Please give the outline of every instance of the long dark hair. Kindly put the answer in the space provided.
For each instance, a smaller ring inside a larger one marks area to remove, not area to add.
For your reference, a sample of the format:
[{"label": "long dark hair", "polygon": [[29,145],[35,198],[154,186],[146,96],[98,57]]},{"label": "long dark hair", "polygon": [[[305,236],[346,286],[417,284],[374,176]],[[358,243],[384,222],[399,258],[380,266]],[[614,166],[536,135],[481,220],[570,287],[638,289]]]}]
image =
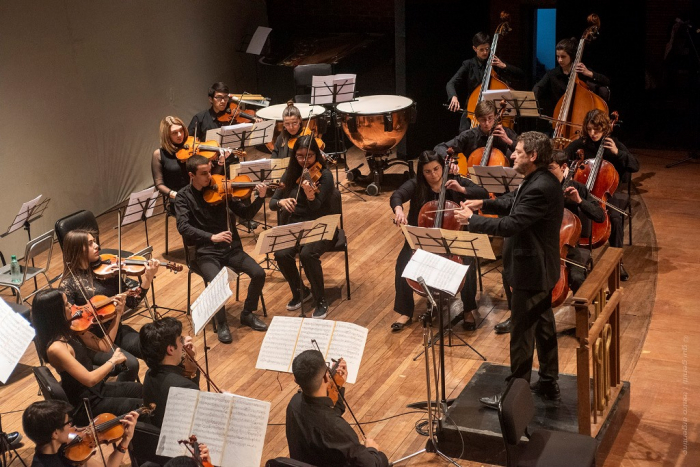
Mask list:
[{"label": "long dark hair", "polygon": [[303,171],[303,167],[296,158],[296,154],[299,149],[306,148],[308,147],[309,152],[313,152],[316,157],[316,162],[320,163],[324,170],[326,167],[326,162],[321,153],[321,151],[315,139],[312,135],[305,135],[298,138],[297,139],[291,152],[289,164],[281,180],[285,185],[285,194],[289,193],[300,177]]},{"label": "long dark hair", "polygon": [[423,173],[424,166],[432,162],[438,162],[444,170],[444,158],[434,151],[426,151],[428,150],[422,152],[418,159],[418,163],[416,171],[417,189],[417,199],[420,203],[420,207],[424,204],[427,198],[430,187]]},{"label": "long dark hair", "polygon": [[37,346],[43,360],[48,362],[47,351],[48,347],[55,341],[68,341],[73,337],[73,333],[65,316],[65,308],[63,294],[59,289],[45,289],[38,293],[33,300],[31,315],[33,325],[36,331],[36,337]]}]

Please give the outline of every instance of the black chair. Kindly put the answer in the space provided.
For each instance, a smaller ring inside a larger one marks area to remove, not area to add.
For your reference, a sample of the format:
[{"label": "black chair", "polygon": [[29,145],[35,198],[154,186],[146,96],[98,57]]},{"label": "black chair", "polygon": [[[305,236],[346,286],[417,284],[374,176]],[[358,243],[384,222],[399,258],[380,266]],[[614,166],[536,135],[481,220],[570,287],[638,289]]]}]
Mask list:
[{"label": "black chair", "polygon": [[[580,434],[539,429],[529,434],[527,428],[535,413],[534,403],[529,384],[525,379],[514,378],[509,383],[499,404],[498,414],[506,450],[507,467],[527,466],[550,467],[548,466],[585,467],[595,466],[598,441],[592,437]],[[524,433],[527,437],[528,441],[521,440]]]},{"label": "black chair", "polygon": [[313,465],[299,461],[294,460],[290,458],[284,457],[277,457],[279,458],[270,459],[266,462],[265,467],[314,467]]},{"label": "black chair", "polygon": [[[85,229],[94,232],[95,239],[100,245],[99,234],[99,226],[96,218],[91,211],[82,210],[59,219],[55,224],[55,231],[59,243],[62,248],[64,238],[70,231],[78,229]],[[118,255],[118,249],[112,249],[102,248],[99,253]],[[134,253],[128,251],[122,250],[122,257],[130,256]]]},{"label": "black chair", "polygon": [[33,372],[39,386],[41,394],[42,394],[45,400],[61,400],[69,403],[67,396],[62,387],[48,367],[45,366],[33,367]]},{"label": "black chair", "polygon": [[160,456],[155,454],[157,450],[160,433],[160,429],[153,425],[138,420],[134,432],[134,436],[129,446],[129,454],[132,466],[140,466],[163,465],[169,461],[170,457]]},{"label": "black chair", "polygon": [[326,76],[332,74],[332,64],[310,64],[308,65],[299,65],[294,68],[294,74],[295,90],[296,94],[294,100],[297,103],[310,103],[311,99],[311,92],[312,76]]}]

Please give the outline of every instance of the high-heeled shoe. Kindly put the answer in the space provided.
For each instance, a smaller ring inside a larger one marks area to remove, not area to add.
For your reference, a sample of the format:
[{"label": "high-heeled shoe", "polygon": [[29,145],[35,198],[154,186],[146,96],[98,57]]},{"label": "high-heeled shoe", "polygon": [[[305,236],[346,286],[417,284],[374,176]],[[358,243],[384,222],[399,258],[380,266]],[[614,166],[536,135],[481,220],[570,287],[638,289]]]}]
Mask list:
[{"label": "high-heeled shoe", "polygon": [[391,331],[394,332],[399,332],[412,323],[412,317],[411,317],[404,323],[398,322],[394,322],[391,326]]}]

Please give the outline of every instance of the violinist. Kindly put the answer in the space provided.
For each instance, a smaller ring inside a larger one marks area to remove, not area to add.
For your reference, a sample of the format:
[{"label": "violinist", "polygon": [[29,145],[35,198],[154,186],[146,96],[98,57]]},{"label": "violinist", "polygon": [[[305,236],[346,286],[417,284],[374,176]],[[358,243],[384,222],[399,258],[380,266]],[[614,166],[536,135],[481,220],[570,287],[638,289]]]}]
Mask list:
[{"label": "violinist", "polygon": [[[465,103],[475,88],[481,84],[491,48],[491,36],[480,31],[472,38],[472,47],[476,55],[472,58],[464,61],[458,71],[449,81],[446,86],[449,102],[449,110],[455,112],[461,109],[461,103]],[[503,77],[518,78],[524,76],[522,70],[512,65],[507,64],[494,55],[492,64],[497,73]],[[459,131],[462,132],[470,128],[470,122],[465,110],[460,121]]]},{"label": "violinist", "polygon": [[[576,56],[579,41],[575,38],[559,40],[555,48],[557,66],[547,72],[543,78],[534,86],[533,91],[542,110],[542,115],[553,115],[555,106],[560,98],[565,94],[573,62]],[[583,81],[594,91],[605,99],[609,96],[601,89],[610,85],[610,80],[604,75],[588,69],[583,63],[579,63],[575,71],[579,74],[579,78]]]},{"label": "violinist", "polygon": [[[141,406],[142,388],[141,383],[130,381],[105,382],[117,365],[126,361],[125,354],[117,347],[113,353],[103,364],[96,368],[88,355],[88,350],[84,343],[70,328],[69,319],[71,315],[70,305],[65,295],[56,289],[44,289],[35,296],[32,309],[32,320],[36,333],[37,348],[43,360],[51,364],[60,375],[61,385],[70,402],[77,410],[81,423],[86,424],[88,420],[83,404],[83,398],[89,398],[93,417],[103,413],[123,414]],[[116,299],[123,307],[123,297]]]},{"label": "violinist", "polygon": [[[511,378],[523,378],[530,381],[535,344],[538,350],[540,380],[531,388],[550,400],[559,400],[560,393],[557,381],[559,372],[557,340],[554,317],[552,309],[552,291],[559,279],[560,267],[559,235],[564,209],[564,199],[559,181],[548,169],[552,159],[552,143],[545,134],[537,132],[526,132],[519,136],[515,151],[511,156],[514,169],[525,177],[518,190],[501,196],[493,200],[469,200],[461,203],[462,209],[455,211],[456,218],[472,232],[483,233],[505,237],[503,252],[504,275],[512,291],[511,303],[512,327],[510,346]],[[491,397],[483,397],[479,401],[487,407],[497,409],[501,398],[501,393]],[[473,212],[478,209],[503,216],[498,218],[485,217]]]},{"label": "violinist", "polygon": [[[420,209],[427,202],[438,199],[441,190],[444,162],[443,157],[432,151],[425,151],[419,156],[416,178],[407,181],[391,195],[390,204],[395,216],[395,224],[399,227],[403,225],[417,226]],[[396,312],[395,321],[391,326],[392,332],[398,332],[412,322],[415,304],[412,289],[401,275],[413,253],[406,240],[396,262],[395,275],[395,296],[394,311]],[[488,191],[463,177],[448,180],[446,184],[446,198],[457,203],[466,199],[488,198]],[[477,289],[475,267],[468,267],[466,280],[461,292],[461,298],[463,306],[464,326],[466,330],[475,330],[475,320],[472,312],[477,308],[475,297]],[[403,204],[410,201],[408,217],[404,211]],[[463,261],[471,266],[474,258],[465,257]],[[452,165],[455,171],[456,166]]]},{"label": "violinist", "polygon": [[[295,357],[292,364],[292,370],[295,381],[302,390],[290,399],[286,412],[286,434],[290,455],[292,459],[320,467],[342,466],[365,467],[388,467],[389,463],[387,458],[374,440],[367,438],[363,445],[359,440],[357,435],[350,425],[343,417],[346,408],[341,397],[334,406],[328,395],[328,385],[333,384],[323,355],[317,350],[305,350]],[[344,378],[347,374],[347,364],[341,359],[336,371]],[[340,391],[345,392],[345,388],[341,386]]]},{"label": "violinist", "polygon": [[[174,199],[178,191],[189,183],[184,166],[177,158],[175,154],[183,145],[189,136],[188,131],[185,127],[183,121],[177,117],[171,116],[167,116],[160,123],[160,141],[161,147],[153,152],[151,167],[154,185],[159,192],[170,199]],[[174,213],[172,201],[169,205],[172,213]]]},{"label": "violinist", "polygon": [[[70,466],[75,465],[65,459],[61,454],[62,447],[72,440],[74,436],[78,434],[71,416],[72,408],[68,403],[58,400],[47,400],[32,403],[24,412],[22,418],[23,430],[35,444],[36,448],[31,467],[47,467]],[[105,456],[106,466],[99,455],[91,457],[84,465],[88,467],[119,467],[122,463],[125,454],[134,435],[134,431],[139,413],[132,410],[120,421],[124,428],[124,434],[120,441],[114,444],[113,452]]]},{"label": "violinist", "polygon": [[190,357],[195,358],[195,349],[190,336],[182,336],[182,323],[173,317],[165,317],[147,324],[140,329],[140,339],[143,356],[149,368],[146,374],[143,385],[144,399],[145,404],[155,403],[156,407],[151,416],[151,423],[160,428],[162,424],[170,388],[175,387],[199,390],[199,372],[192,360],[185,358],[185,351]]},{"label": "violinist", "polygon": [[[615,136],[607,136],[610,131],[611,121],[607,113],[597,109],[592,109],[586,116],[583,124],[584,132],[581,138],[577,139],[567,146],[566,152],[570,160],[575,159],[578,150],[583,149],[586,158],[594,158],[601,144],[604,146],[603,158],[614,166],[619,176],[618,192],[623,184],[629,181],[632,173],[638,172],[640,167],[638,159]],[[607,211],[611,225],[611,233],[609,239],[610,246],[622,249],[624,242],[624,217],[617,211],[608,207]],[[607,202],[620,209],[624,210],[625,204],[618,194],[613,194]],[[625,281],[629,279],[629,274],[621,263],[621,280]]]},{"label": "violinist", "polygon": [[517,135],[514,131],[499,124],[494,128],[496,121],[496,107],[493,101],[485,100],[476,105],[475,116],[478,122],[477,126],[473,128],[461,131],[459,135],[449,141],[438,144],[434,149],[441,157],[446,157],[448,148],[453,147],[455,154],[461,153],[468,157],[475,150],[486,146],[488,137],[493,128],[493,147],[501,151],[508,158],[515,148]]},{"label": "violinist", "polygon": [[[260,297],[265,281],[265,272],[256,261],[244,252],[235,224],[236,215],[246,219],[252,218],[262,206],[268,187],[264,184],[256,185],[255,190],[258,194],[258,198],[246,207],[240,200],[229,199],[228,203],[210,204],[205,201],[203,191],[211,183],[211,168],[208,159],[196,154],[187,160],[186,167],[190,183],[179,192],[175,200],[175,208],[178,230],[188,245],[195,245],[197,265],[206,281],[211,282],[225,265],[239,273],[245,273],[251,279],[241,315],[241,324],[248,326],[257,331],[266,331],[267,325],[252,312],[257,310]],[[223,343],[231,343],[232,339],[224,306],[216,315],[215,322],[219,341]],[[227,215],[227,204],[230,211]]]},{"label": "violinist", "polygon": [[303,127],[301,114],[298,108],[294,105],[292,101],[289,101],[286,108],[282,111],[283,125],[283,130],[278,136],[276,140],[270,157],[273,159],[281,159],[289,157],[291,150],[289,147],[289,142],[291,138],[294,138],[301,134]]},{"label": "violinist", "polygon": [[[280,224],[292,223],[313,220],[331,213],[331,195],[335,189],[333,175],[327,167],[316,140],[312,135],[306,135],[298,138],[292,150],[289,165],[281,179],[286,187],[276,190],[270,202],[270,210],[280,211]],[[333,241],[322,240],[303,245],[299,254],[301,262],[311,287],[310,294],[308,288],[304,288],[303,297],[304,303],[313,297],[315,304],[313,318],[322,319],[326,317],[328,310],[328,305],[325,294],[323,273],[320,256],[332,247]],[[294,247],[275,252],[275,259],[279,268],[290,287],[292,298],[285,308],[291,311],[299,309],[302,305],[302,297],[299,296],[301,279],[295,261],[297,252]],[[313,171],[318,178],[315,182],[302,178],[303,171]]]},{"label": "violinist", "polygon": [[[100,247],[90,232],[78,229],[68,233],[64,239],[63,248],[64,271],[60,287],[65,292],[70,304],[81,306],[86,304],[86,300],[98,295],[110,297],[118,295],[120,286],[123,292],[139,286],[138,282],[130,279],[122,279],[116,272],[112,277],[102,278],[95,275],[92,268],[101,264],[99,251]],[[111,342],[121,348],[127,359],[126,365],[127,370],[117,375],[120,381],[137,381],[139,364],[137,358],[141,357],[137,332],[131,327],[120,322],[126,305],[129,309],[135,309],[146,294],[159,267],[159,261],[154,259],[147,262],[141,280],[140,291],[136,297],[127,297],[126,301],[120,300],[116,317],[100,325],[94,324],[85,332],[81,334],[80,338],[88,348],[91,357],[96,365],[101,365],[111,357]],[[107,336],[103,333],[103,329],[107,331]]]}]

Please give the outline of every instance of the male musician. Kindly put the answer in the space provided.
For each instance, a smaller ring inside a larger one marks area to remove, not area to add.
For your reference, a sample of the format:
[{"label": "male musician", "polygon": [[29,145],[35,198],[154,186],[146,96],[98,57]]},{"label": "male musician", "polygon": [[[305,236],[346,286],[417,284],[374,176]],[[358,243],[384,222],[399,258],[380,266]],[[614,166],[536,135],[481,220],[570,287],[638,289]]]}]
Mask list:
[{"label": "male musician", "polygon": [[[603,159],[611,163],[618,173],[619,177],[618,191],[609,198],[608,202],[619,209],[624,210],[627,202],[619,193],[620,188],[628,183],[632,173],[638,172],[640,167],[637,158],[616,137],[606,136],[611,132],[611,121],[606,112],[594,108],[586,115],[583,125],[585,132],[581,138],[572,142],[565,150],[570,160],[578,158],[577,151],[582,148],[586,158],[595,158],[601,143],[604,148]],[[609,240],[610,247],[622,248],[624,243],[624,218],[618,210],[607,208],[611,226],[611,232]],[[629,280],[629,274],[621,263],[620,280],[625,281]]]},{"label": "male musician", "polygon": [[[357,435],[342,415],[346,409],[341,397],[334,406],[332,401],[327,395],[328,384],[332,384],[326,363],[322,354],[316,350],[306,350],[294,358],[292,365],[292,369],[296,383],[300,386],[301,391],[294,395],[288,405],[286,413],[286,434],[291,458],[320,467],[342,466],[373,467],[388,466],[389,462],[385,454],[379,451],[379,447],[374,440],[366,438],[364,444],[360,443]],[[347,364],[341,359],[337,371],[344,378],[347,374]],[[340,390],[344,395],[345,388],[341,386]]]},{"label": "male musician", "polygon": [[[156,407],[151,416],[151,423],[160,428],[162,424],[170,388],[175,387],[199,390],[199,381],[200,375],[197,367],[193,362],[195,355],[195,350],[190,336],[182,337],[182,323],[173,317],[166,317],[146,324],[140,330],[140,339],[142,354],[149,368],[146,374],[143,385],[145,404],[155,403]],[[185,352],[191,357],[185,359]]]},{"label": "male musician", "polygon": [[[472,47],[476,55],[472,58],[464,61],[457,72],[446,85],[449,102],[449,110],[454,112],[460,110],[462,102],[466,103],[474,89],[481,84],[491,47],[491,37],[479,31],[472,39]],[[505,77],[518,78],[524,76],[523,72],[518,68],[503,62],[495,55],[492,62],[494,69]],[[465,131],[470,128],[470,121],[465,110],[460,120],[459,132]]]},{"label": "male musician", "polygon": [[[597,222],[604,222],[605,213],[598,203],[592,198],[587,188],[582,184],[573,179],[569,181],[569,185],[564,191],[564,207],[573,213],[582,221],[582,237],[590,236],[591,226],[590,221]],[[573,262],[568,268],[569,274],[569,287],[574,294],[584,281],[588,270],[577,265],[586,265],[589,255],[579,247],[568,249],[567,259]],[[553,160],[549,167],[549,171],[556,176],[562,186],[568,173],[572,169],[568,167],[568,157],[564,151],[558,150],[553,152]],[[509,318],[494,327],[496,334],[511,333],[511,319]],[[504,286],[510,310],[511,296],[510,287]]]},{"label": "male musician", "polygon": [[[559,181],[547,168],[552,160],[552,144],[547,136],[538,132],[526,132],[519,136],[515,151],[511,156],[516,171],[525,177],[517,191],[506,194],[494,200],[468,200],[461,203],[462,209],[455,211],[455,216],[473,232],[484,233],[505,237],[503,256],[504,275],[512,291],[511,308],[513,329],[510,342],[511,378],[522,378],[530,380],[535,343],[538,350],[540,380],[531,388],[546,398],[557,401],[560,397],[558,383],[558,351],[554,317],[551,305],[552,291],[559,278],[560,267],[559,246],[559,232],[563,215],[564,199]],[[488,407],[497,409],[501,395],[481,398],[480,402]],[[504,216],[497,218],[484,217],[472,212],[479,209]]]},{"label": "male musician", "polygon": [[434,147],[434,151],[444,157],[447,155],[447,149],[452,147],[456,154],[461,153],[468,158],[471,153],[478,148],[485,147],[492,128],[494,137],[493,142],[493,148],[498,149],[508,158],[515,148],[517,135],[514,131],[499,124],[493,129],[496,122],[496,107],[493,101],[488,100],[478,103],[475,109],[475,116],[478,122],[478,126],[463,131],[457,136],[449,141],[441,143]]},{"label": "male musician", "polygon": [[[70,462],[61,455],[61,448],[70,441],[77,433],[69,415],[73,409],[68,403],[58,400],[46,400],[32,403],[24,412],[22,417],[23,431],[37,445],[31,467],[40,467],[73,466],[75,462]],[[119,467],[121,463],[134,434],[134,430],[138,416],[138,412],[130,412],[124,416],[121,422],[124,428],[124,436],[114,444],[112,453],[105,452],[106,467]],[[88,467],[104,466],[99,454],[88,459],[84,465]],[[105,451],[111,450],[104,446]]]},{"label": "male musician", "polygon": [[[257,309],[259,300],[265,281],[265,272],[256,261],[244,252],[239,235],[234,227],[236,214],[248,220],[257,213],[263,203],[267,188],[265,184],[257,184],[255,188],[259,197],[247,207],[239,200],[233,200],[215,205],[207,203],[203,196],[203,190],[210,185],[211,171],[209,160],[203,156],[195,155],[188,159],[186,167],[190,180],[190,184],[178,192],[175,203],[178,230],[187,244],[194,244],[196,249],[196,263],[205,281],[211,282],[224,266],[230,266],[234,271],[246,273],[251,278],[247,296],[241,316],[241,323],[259,331],[266,331],[267,325],[252,313]],[[219,340],[224,343],[233,342],[226,316],[225,306],[216,314],[216,326]],[[230,210],[227,214],[227,204]]]}]

